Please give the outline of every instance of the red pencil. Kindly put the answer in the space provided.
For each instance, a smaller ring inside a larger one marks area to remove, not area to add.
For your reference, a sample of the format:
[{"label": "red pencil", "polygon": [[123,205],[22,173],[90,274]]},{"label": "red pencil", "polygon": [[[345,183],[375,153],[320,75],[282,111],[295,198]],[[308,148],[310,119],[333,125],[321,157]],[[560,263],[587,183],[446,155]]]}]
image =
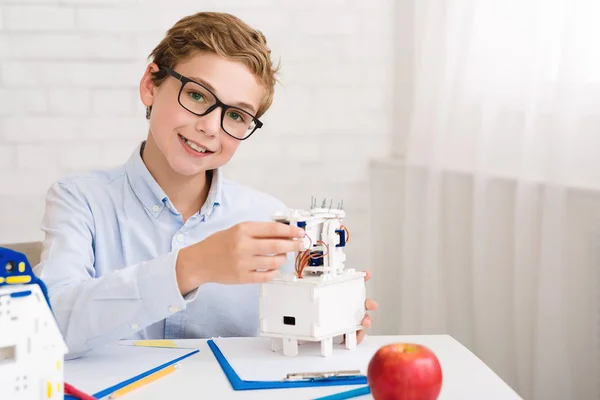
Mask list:
[{"label": "red pencil", "polygon": [[80,400],[95,400],[97,399],[75,388],[69,384],[65,382],[64,384],[64,388],[65,394],[73,396],[79,399]]}]

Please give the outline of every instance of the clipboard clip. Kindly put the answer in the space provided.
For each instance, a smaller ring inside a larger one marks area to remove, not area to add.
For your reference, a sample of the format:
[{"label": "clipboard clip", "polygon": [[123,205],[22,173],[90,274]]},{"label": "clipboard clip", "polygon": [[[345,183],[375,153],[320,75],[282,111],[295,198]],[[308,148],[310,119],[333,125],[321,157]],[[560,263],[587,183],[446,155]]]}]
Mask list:
[{"label": "clipboard clip", "polygon": [[335,378],[352,377],[358,377],[362,376],[361,371],[359,370],[346,370],[342,371],[315,372],[288,373],[284,381],[314,380],[318,380]]}]

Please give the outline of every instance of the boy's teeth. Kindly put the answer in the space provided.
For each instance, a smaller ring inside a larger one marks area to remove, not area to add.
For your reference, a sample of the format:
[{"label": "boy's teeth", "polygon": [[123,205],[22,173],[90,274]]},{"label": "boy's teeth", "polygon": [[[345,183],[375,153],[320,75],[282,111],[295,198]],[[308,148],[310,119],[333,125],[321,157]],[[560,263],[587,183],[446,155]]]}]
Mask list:
[{"label": "boy's teeth", "polygon": [[193,143],[191,142],[187,142],[187,143],[189,146],[190,147],[196,151],[202,153],[204,153],[206,150],[199,147]]},{"label": "boy's teeth", "polygon": [[182,137],[187,145],[194,150],[201,153],[205,153],[207,151],[204,149],[199,147],[195,144],[194,143],[187,140],[186,138]]}]

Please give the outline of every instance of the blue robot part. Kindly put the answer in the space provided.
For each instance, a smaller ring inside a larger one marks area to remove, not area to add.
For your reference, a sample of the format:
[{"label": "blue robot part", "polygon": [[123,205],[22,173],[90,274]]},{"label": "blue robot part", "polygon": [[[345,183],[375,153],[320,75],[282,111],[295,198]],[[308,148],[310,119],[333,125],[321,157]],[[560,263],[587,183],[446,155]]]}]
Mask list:
[{"label": "blue robot part", "polygon": [[334,247],[345,247],[347,241],[346,236],[346,232],[344,229],[340,229],[335,231],[339,236],[340,238],[340,242]]},{"label": "blue robot part", "polygon": [[37,284],[40,288],[51,311],[52,311],[51,305],[49,300],[46,286],[34,273],[30,264],[25,254],[6,248],[0,247],[0,286],[11,285],[16,285],[20,284],[24,285],[29,284]]},{"label": "blue robot part", "polygon": [[311,251],[310,256],[311,254],[311,257],[308,262],[308,266],[315,267],[319,266],[323,266],[323,251]]}]

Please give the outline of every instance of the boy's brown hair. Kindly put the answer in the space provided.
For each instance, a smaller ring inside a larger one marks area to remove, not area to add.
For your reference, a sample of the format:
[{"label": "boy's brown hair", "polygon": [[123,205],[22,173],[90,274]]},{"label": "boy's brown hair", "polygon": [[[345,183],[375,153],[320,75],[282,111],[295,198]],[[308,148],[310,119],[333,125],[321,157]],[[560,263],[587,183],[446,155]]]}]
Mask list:
[{"label": "boy's brown hair", "polygon": [[[198,51],[206,51],[213,52],[229,60],[241,62],[246,65],[264,87],[266,91],[265,96],[259,107],[256,117],[261,117],[272,104],[278,66],[274,66],[270,58],[271,51],[267,46],[266,39],[263,33],[254,29],[236,17],[230,14],[213,12],[200,12],[181,19],[167,31],[166,35],[151,53],[149,57],[158,65],[174,68],[176,64],[192,56]],[[167,76],[166,71],[160,70],[152,74],[152,80],[157,87]],[[151,110],[150,106],[147,111],[147,119]]]}]

